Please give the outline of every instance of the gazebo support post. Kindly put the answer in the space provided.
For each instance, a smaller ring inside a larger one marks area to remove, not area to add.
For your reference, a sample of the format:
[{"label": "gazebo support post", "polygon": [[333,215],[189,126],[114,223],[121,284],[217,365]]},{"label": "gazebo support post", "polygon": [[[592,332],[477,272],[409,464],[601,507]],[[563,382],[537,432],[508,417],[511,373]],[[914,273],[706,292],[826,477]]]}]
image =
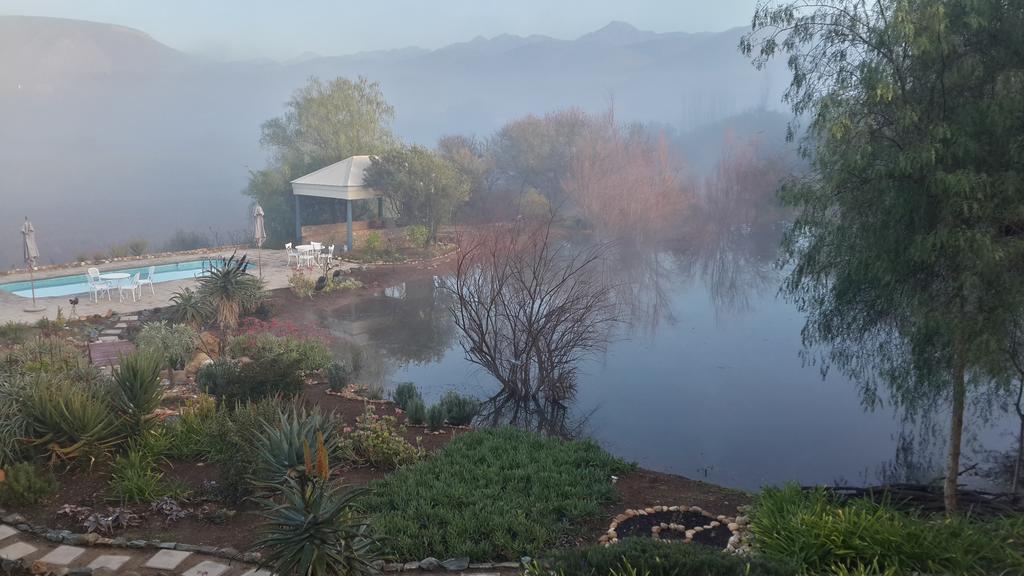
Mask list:
[{"label": "gazebo support post", "polygon": [[295,239],[296,245],[302,244],[301,208],[300,195],[298,194],[294,194],[295,202]]},{"label": "gazebo support post", "polygon": [[378,219],[383,225],[383,197],[377,197],[377,207]]},{"label": "gazebo support post", "polygon": [[347,233],[346,251],[351,252],[353,248],[353,232],[352,225],[353,221],[352,216],[352,200],[346,200],[346,211]]}]

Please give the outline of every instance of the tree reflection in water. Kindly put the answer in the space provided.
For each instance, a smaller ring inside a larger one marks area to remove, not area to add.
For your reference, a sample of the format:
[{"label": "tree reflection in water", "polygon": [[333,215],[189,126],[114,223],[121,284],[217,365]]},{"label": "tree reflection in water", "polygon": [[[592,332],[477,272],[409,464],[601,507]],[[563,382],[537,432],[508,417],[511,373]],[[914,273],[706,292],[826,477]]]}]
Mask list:
[{"label": "tree reflection in water", "polygon": [[493,427],[512,426],[541,434],[567,438],[574,438],[579,436],[586,422],[586,417],[576,417],[570,418],[568,405],[562,402],[548,401],[537,397],[525,398],[504,392],[500,392],[481,404],[481,409],[475,421],[477,425]]}]

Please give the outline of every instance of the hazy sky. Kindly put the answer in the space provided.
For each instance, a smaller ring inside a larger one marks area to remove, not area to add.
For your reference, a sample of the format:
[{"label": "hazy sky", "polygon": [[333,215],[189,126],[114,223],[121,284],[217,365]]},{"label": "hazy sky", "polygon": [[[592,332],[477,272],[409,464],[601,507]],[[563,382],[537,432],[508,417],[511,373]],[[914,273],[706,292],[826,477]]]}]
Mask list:
[{"label": "hazy sky", "polygon": [[574,38],[618,19],[640,28],[657,31],[715,31],[748,24],[756,0],[459,0],[242,0],[0,0],[0,13],[62,17],[113,23],[141,29],[165,44],[184,51],[225,59],[259,57],[289,59],[307,51],[325,55],[347,54],[360,51],[414,46],[434,48],[480,35],[490,37],[501,33],[549,35],[558,38]]}]

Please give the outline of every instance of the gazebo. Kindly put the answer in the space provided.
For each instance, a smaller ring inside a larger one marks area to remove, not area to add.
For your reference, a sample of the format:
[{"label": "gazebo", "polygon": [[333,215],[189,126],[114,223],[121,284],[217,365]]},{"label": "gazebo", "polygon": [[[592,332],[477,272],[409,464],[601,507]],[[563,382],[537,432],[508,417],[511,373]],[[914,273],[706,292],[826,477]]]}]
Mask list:
[{"label": "gazebo", "polygon": [[345,201],[346,211],[346,249],[353,250],[353,220],[352,201],[377,199],[378,218],[383,221],[383,194],[364,185],[364,172],[370,165],[370,156],[366,155],[353,156],[291,181],[295,202],[296,236],[297,242],[302,242],[301,200],[302,196],[309,196],[341,200]]}]

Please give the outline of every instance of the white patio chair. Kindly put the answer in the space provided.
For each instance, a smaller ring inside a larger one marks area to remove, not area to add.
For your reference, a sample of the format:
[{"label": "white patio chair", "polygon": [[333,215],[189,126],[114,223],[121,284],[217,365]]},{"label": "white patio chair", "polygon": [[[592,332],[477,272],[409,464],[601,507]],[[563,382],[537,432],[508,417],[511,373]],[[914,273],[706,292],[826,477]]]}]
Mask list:
[{"label": "white patio chair", "polygon": [[139,293],[140,299],[142,294],[142,287],[145,285],[149,285],[151,289],[151,294],[155,296],[155,291],[154,282],[153,278],[155,274],[155,270],[156,266],[150,266],[147,271],[147,275],[144,277],[139,279],[138,283]]},{"label": "white patio chair", "polygon": [[126,290],[130,290],[132,295],[133,302],[137,302],[142,293],[139,289],[139,280],[140,276],[138,272],[132,275],[127,283],[122,283],[118,285],[119,299],[123,302],[123,292]]},{"label": "white patio chair", "polygon": [[90,292],[91,299],[98,303],[99,294],[101,291],[106,293],[109,302],[111,298],[110,291],[111,283],[103,280],[100,277],[100,272],[98,268],[92,267],[87,270],[87,280]]},{"label": "white patio chair", "polygon": [[327,253],[325,256],[327,259],[329,261],[333,260],[334,253],[335,249],[335,246],[336,245],[332,244],[328,246]]},{"label": "white patio chair", "polygon": [[299,269],[303,265],[312,269],[317,260],[317,250],[310,248],[312,249],[301,250],[299,257],[299,262],[297,265],[296,269]]},{"label": "white patio chair", "polygon": [[295,258],[298,266],[300,259],[300,253],[293,248],[293,244],[289,242],[285,244],[287,260],[286,261],[286,266],[291,264],[290,263],[291,258]]}]

